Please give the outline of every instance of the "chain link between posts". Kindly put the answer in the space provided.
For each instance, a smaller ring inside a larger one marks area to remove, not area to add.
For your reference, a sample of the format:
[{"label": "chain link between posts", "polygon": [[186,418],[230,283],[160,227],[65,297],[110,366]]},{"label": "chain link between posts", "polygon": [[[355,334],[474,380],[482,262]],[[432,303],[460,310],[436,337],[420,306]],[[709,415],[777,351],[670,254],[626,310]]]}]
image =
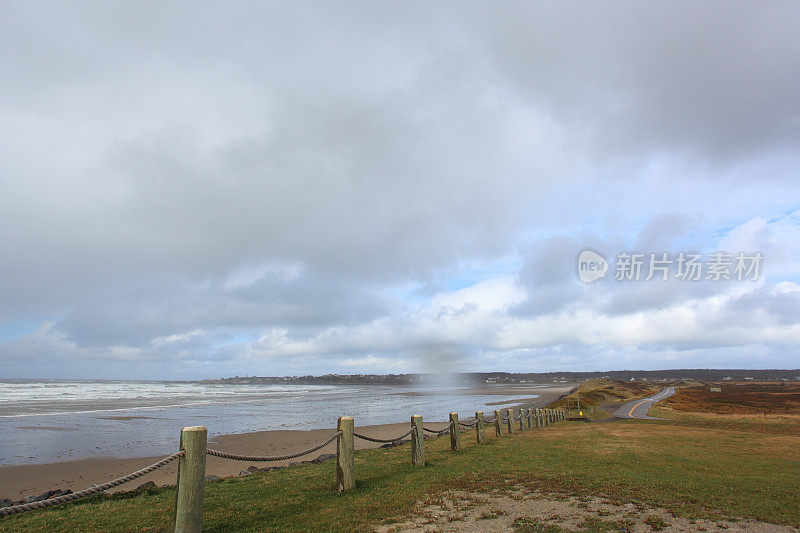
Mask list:
[{"label": "chain link between posts", "polygon": [[371,437],[365,436],[354,432],[354,437],[356,437],[367,441],[379,443],[393,443],[398,441],[410,435],[412,431],[411,428],[409,431],[402,435],[398,437],[391,439],[382,439]]},{"label": "chain link between posts", "polygon": [[340,430],[324,442],[309,449],[290,454],[278,456],[245,456],[208,449],[205,451],[209,455],[226,459],[251,462],[265,462],[278,461],[292,459],[315,452],[334,441],[334,440],[344,433]]},{"label": "chain link between posts", "polygon": [[102,492],[136,479],[162,467],[178,458],[183,456],[185,452],[182,450],[166,457],[155,463],[132,473],[102,484],[93,486],[81,491],[40,501],[0,508],[0,517],[4,517],[29,511],[67,503],[84,497]]},{"label": "chain link between posts", "polygon": [[427,428],[423,426],[423,430],[428,432],[437,434],[438,435],[442,435],[446,434],[450,432],[450,427],[448,427],[442,430],[435,430]]}]

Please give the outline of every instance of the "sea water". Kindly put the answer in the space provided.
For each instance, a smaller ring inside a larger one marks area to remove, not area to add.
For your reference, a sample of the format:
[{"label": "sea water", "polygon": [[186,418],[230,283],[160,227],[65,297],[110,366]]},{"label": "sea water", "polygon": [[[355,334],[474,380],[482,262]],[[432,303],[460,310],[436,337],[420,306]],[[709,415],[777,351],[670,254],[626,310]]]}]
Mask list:
[{"label": "sea water", "polygon": [[0,465],[31,464],[97,457],[141,457],[167,454],[177,450],[180,431],[183,426],[204,425],[209,429],[209,438],[219,435],[269,430],[301,430],[335,428],[337,416],[353,416],[357,426],[408,421],[412,414],[421,414],[426,421],[446,421],[450,411],[462,412],[462,418],[480,410],[493,411],[491,404],[535,397],[537,389],[548,385],[527,385],[511,391],[508,386],[481,385],[479,391],[463,387],[409,387],[381,385],[226,384],[193,382],[96,381],[62,380],[1,380],[0,385]]}]

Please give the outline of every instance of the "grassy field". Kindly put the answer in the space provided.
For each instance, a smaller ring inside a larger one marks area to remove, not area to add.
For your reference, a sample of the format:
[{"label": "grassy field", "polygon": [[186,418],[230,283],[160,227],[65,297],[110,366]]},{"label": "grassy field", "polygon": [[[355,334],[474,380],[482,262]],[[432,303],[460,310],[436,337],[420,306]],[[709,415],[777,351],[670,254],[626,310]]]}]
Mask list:
[{"label": "grassy field", "polygon": [[[499,439],[490,436],[487,446],[475,445],[472,432],[463,433],[464,452],[450,453],[448,436],[426,442],[428,465],[420,469],[409,465],[409,444],[391,449],[359,451],[356,457],[357,489],[340,495],[334,489],[334,462],[304,465],[206,484],[204,531],[316,531],[367,530],[382,520],[405,516],[416,501],[448,489],[484,491],[520,484],[542,491],[563,494],[601,495],[614,501],[634,501],[667,509],[677,516],[722,518],[727,517],[752,518],[773,523],[800,525],[800,418],[791,415],[769,418],[688,413],[661,407],[656,414],[676,418],[672,421],[621,421],[606,423],[568,422]],[[0,520],[0,531],[165,531],[171,526],[175,495],[174,488],[131,497],[98,497],[88,501]]]}]

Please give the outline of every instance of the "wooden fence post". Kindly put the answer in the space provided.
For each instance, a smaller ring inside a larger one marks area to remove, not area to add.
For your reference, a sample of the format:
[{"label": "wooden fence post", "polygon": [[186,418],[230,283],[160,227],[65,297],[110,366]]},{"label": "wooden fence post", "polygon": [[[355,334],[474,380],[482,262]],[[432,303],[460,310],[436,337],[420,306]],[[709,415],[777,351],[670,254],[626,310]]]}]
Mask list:
[{"label": "wooden fence post", "polygon": [[508,420],[507,421],[507,429],[509,434],[513,434],[514,432],[513,408],[508,408],[507,411]]},{"label": "wooden fence post", "polygon": [[424,466],[425,462],[423,424],[423,417],[420,415],[412,415],[411,419],[412,431],[411,447],[412,459],[412,464],[418,466]]},{"label": "wooden fence post", "polygon": [[537,427],[535,425],[535,409],[530,408],[529,410],[528,408],[529,424],[529,428],[533,429],[533,428]]},{"label": "wooden fence post", "polygon": [[525,428],[525,420],[524,409],[520,407],[519,412],[520,419],[519,422],[519,426],[520,432],[524,432]]},{"label": "wooden fence post", "polygon": [[497,438],[502,436],[502,415],[500,410],[495,410],[494,415],[495,419],[494,422],[496,434]]},{"label": "wooden fence post", "polygon": [[536,414],[537,428],[539,428],[543,427],[542,411],[540,407],[536,409]]},{"label": "wooden fence post", "polygon": [[337,430],[342,432],[337,441],[337,490],[341,492],[355,488],[354,459],[354,420],[352,417],[344,416],[338,418],[337,425]]},{"label": "wooden fence post", "polygon": [[458,419],[458,413],[450,413],[450,429],[451,451],[457,452],[460,451],[460,435]]},{"label": "wooden fence post", "polygon": [[476,421],[476,435],[478,444],[485,444],[485,429],[484,414],[482,411],[478,411],[475,413]]},{"label": "wooden fence post", "polygon": [[203,501],[205,474],[207,435],[207,430],[204,426],[184,427],[181,432],[180,443],[180,449],[185,450],[185,455],[179,459],[177,485],[177,495],[175,513],[175,533],[200,533],[202,529]]}]

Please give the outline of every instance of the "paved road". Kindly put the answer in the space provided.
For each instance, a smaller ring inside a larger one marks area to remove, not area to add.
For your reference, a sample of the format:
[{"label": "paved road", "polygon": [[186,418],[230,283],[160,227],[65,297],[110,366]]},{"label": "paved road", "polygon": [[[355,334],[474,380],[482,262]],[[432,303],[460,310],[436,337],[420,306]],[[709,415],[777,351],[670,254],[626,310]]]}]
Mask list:
[{"label": "paved road", "polygon": [[614,416],[618,418],[647,419],[658,419],[647,415],[647,412],[655,403],[668,397],[675,393],[675,387],[667,387],[658,393],[650,397],[643,399],[635,400],[625,403],[614,412]]}]

